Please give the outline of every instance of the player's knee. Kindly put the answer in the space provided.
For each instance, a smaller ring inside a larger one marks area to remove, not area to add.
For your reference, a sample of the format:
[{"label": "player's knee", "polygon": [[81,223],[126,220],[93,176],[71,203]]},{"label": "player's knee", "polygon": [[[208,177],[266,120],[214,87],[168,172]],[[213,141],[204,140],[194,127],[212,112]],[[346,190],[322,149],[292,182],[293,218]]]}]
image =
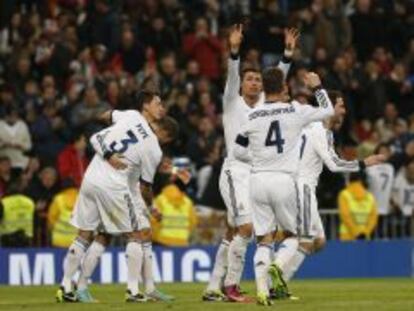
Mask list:
[{"label": "player's knee", "polygon": [[260,244],[264,244],[273,245],[273,233],[271,233],[261,236],[259,236],[255,239],[257,239],[257,243]]},{"label": "player's knee", "polygon": [[228,226],[225,233],[225,238],[227,241],[231,241],[233,239],[234,233],[234,229],[229,226]]},{"label": "player's knee", "polygon": [[101,233],[100,233],[95,237],[94,241],[99,243],[105,247],[109,245],[111,241],[111,237],[109,234]]},{"label": "player's knee", "polygon": [[246,224],[244,224],[239,227],[238,228],[237,233],[244,238],[249,239],[252,237],[253,233],[253,225],[250,223]]},{"label": "player's knee", "polygon": [[90,243],[93,241],[94,237],[94,235],[92,231],[87,231],[79,230],[78,232],[78,236],[87,241]]},{"label": "player's knee", "polygon": [[314,252],[318,252],[322,250],[325,247],[326,243],[326,239],[322,237],[318,237],[320,238],[315,238],[313,245],[313,250]]},{"label": "player's knee", "polygon": [[299,246],[299,247],[302,251],[303,252],[307,254],[312,254],[314,251],[314,242],[312,241],[300,241]]}]

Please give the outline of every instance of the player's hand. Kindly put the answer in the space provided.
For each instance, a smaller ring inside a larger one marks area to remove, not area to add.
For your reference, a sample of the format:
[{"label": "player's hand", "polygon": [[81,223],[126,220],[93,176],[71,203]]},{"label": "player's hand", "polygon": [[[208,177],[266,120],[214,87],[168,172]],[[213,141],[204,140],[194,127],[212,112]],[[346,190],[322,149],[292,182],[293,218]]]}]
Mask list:
[{"label": "player's hand", "polygon": [[121,154],[115,153],[107,160],[111,166],[118,170],[122,170],[126,168],[127,168],[126,162],[125,164],[123,161],[124,157]]},{"label": "player's hand", "polygon": [[159,222],[162,220],[162,215],[160,211],[156,207],[152,207],[150,211],[151,214],[154,219]]},{"label": "player's hand", "polygon": [[299,31],[295,28],[284,29],[285,39],[285,49],[284,53],[286,57],[292,57],[294,51],[296,47],[299,37],[300,34]]},{"label": "player's hand", "polygon": [[376,155],[374,155],[368,156],[368,157],[364,159],[364,163],[366,166],[367,167],[380,164],[386,161],[386,157],[384,155],[380,154]]},{"label": "player's hand", "polygon": [[233,25],[230,31],[229,37],[229,41],[231,52],[231,53],[235,54],[239,53],[241,43],[243,39],[243,33],[242,35],[243,25],[241,24],[236,24],[234,25]]},{"label": "player's hand", "polygon": [[304,82],[306,86],[312,89],[316,88],[320,86],[321,86],[321,80],[319,76],[314,72],[309,72],[305,74],[304,78]]}]

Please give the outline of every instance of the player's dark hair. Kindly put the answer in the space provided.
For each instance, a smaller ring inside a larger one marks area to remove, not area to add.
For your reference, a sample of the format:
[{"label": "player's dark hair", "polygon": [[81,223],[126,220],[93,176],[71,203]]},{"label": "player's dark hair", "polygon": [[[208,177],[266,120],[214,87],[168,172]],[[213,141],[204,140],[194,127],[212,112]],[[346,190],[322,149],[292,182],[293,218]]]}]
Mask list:
[{"label": "player's dark hair", "polygon": [[159,94],[157,92],[148,90],[141,90],[135,94],[135,99],[134,108],[140,111],[142,111],[145,104],[147,104],[151,102],[155,96],[159,96]]},{"label": "player's dark hair", "polygon": [[175,140],[178,136],[179,130],[179,126],[177,122],[174,118],[167,116],[157,122],[157,125],[168,133],[169,137],[173,140]]},{"label": "player's dark hair", "polygon": [[261,74],[261,72],[259,68],[252,66],[248,66],[244,68],[243,68],[240,73],[241,80],[243,81],[243,80],[246,75],[246,74],[251,72]]},{"label": "player's dark hair", "polygon": [[284,85],[284,74],[282,70],[277,67],[271,67],[266,69],[265,69],[262,74],[263,85],[263,89],[266,94],[275,94],[280,93],[283,91]]},{"label": "player's dark hair", "polygon": [[329,90],[328,91],[327,90],[328,96],[331,101],[333,106],[335,106],[338,98],[343,98],[343,94],[339,91],[335,90]]}]

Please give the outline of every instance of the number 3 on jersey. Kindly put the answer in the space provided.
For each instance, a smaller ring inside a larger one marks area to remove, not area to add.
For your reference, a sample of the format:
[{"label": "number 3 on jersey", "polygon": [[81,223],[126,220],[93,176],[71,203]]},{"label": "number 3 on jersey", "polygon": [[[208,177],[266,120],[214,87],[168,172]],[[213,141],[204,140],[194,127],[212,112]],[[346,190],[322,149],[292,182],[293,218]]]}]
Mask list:
[{"label": "number 3 on jersey", "polygon": [[282,135],[279,122],[280,121],[276,120],[272,122],[271,122],[265,142],[265,146],[276,146],[277,150],[277,153],[283,153],[283,145],[285,144],[285,140],[282,137]]}]

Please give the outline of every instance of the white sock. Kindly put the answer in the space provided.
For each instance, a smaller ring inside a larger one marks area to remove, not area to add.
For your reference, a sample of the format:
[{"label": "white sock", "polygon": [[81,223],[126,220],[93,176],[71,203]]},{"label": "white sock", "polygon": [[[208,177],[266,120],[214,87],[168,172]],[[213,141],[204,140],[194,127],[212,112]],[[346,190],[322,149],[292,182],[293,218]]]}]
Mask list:
[{"label": "white sock", "polygon": [[142,242],[143,260],[142,271],[142,275],[145,288],[145,293],[147,294],[151,293],[155,290],[155,286],[153,277],[152,260],[153,260],[152,243],[150,242],[144,242],[143,244]]},{"label": "white sock", "polygon": [[88,282],[98,263],[101,256],[105,250],[105,246],[95,240],[90,246],[81,265],[81,270],[78,282],[78,289],[83,290],[87,288]]},{"label": "white sock", "polygon": [[138,282],[139,284],[139,277],[142,266],[142,261],[143,253],[142,248],[140,243],[136,241],[128,241],[126,248],[126,253],[125,253],[127,265],[128,272],[127,281],[127,288],[131,293],[133,295],[137,295],[139,291]]},{"label": "white sock", "polygon": [[238,285],[240,282],[241,277],[243,272],[245,260],[245,256],[249,240],[239,235],[236,235],[231,242],[228,251],[228,265],[227,274],[223,285],[227,286]]},{"label": "white sock", "polygon": [[218,249],[216,254],[214,266],[207,289],[207,291],[216,291],[221,290],[222,283],[227,271],[228,257],[229,246],[230,242],[226,240],[222,240],[222,241]]},{"label": "white sock", "polygon": [[78,236],[73,242],[69,248],[66,256],[64,262],[64,266],[63,268],[64,272],[63,279],[61,284],[63,287],[65,292],[67,293],[72,291],[72,280],[74,275],[77,271],[80,265],[85,253],[89,246],[89,242]]},{"label": "white sock", "polygon": [[271,254],[273,251],[273,246],[266,244],[258,244],[256,252],[254,258],[254,263],[255,275],[257,291],[259,293],[263,293],[269,296],[268,277],[268,271],[270,266],[271,260]]},{"label": "white sock", "polygon": [[274,263],[283,271],[285,270],[285,266],[291,259],[296,252],[299,244],[298,239],[294,237],[290,238],[286,238],[279,246],[276,252],[275,257]]},{"label": "white sock", "polygon": [[296,273],[306,257],[309,253],[307,251],[300,247],[298,247],[295,253],[291,259],[285,266],[283,272],[283,276],[285,281],[289,281],[294,275]]}]

